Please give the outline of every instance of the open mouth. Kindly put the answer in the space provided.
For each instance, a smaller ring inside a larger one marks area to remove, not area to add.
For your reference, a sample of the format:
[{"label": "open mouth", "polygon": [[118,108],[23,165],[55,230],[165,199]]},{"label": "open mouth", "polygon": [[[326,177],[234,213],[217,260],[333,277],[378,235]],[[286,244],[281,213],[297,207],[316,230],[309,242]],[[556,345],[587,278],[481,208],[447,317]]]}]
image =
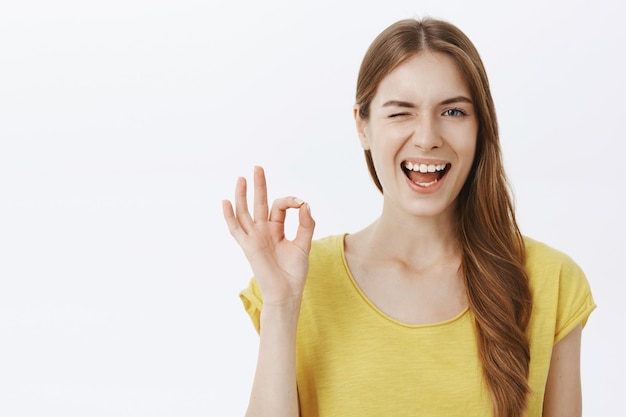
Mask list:
[{"label": "open mouth", "polygon": [[401,165],[406,176],[415,184],[422,187],[429,187],[435,184],[445,176],[452,164],[422,164],[405,161]]}]

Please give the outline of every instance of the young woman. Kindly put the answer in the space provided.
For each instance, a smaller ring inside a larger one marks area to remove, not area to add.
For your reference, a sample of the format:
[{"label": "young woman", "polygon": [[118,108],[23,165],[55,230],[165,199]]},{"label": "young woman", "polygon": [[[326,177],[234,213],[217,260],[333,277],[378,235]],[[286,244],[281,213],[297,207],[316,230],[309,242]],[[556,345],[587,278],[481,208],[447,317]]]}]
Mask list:
[{"label": "young woman", "polygon": [[[269,209],[264,171],[255,167],[253,215],[248,212],[246,179],[240,178],[236,185],[235,208],[224,200],[224,214],[229,230],[243,250],[256,276],[240,296],[260,335],[258,363],[248,411],[248,416],[496,416],[581,416],[580,352],[581,330],[595,305],[584,274],[569,257],[519,233],[502,165],[495,111],[484,67],[474,45],[458,28],[441,20],[400,20],[377,36],[365,56],[359,74],[354,112],[357,129],[373,181],[382,193],[384,203],[380,217],[362,231],[312,241],[315,224],[308,204],[291,196],[277,199]],[[284,222],[288,209],[299,210],[299,228],[293,241],[285,239]]]}]

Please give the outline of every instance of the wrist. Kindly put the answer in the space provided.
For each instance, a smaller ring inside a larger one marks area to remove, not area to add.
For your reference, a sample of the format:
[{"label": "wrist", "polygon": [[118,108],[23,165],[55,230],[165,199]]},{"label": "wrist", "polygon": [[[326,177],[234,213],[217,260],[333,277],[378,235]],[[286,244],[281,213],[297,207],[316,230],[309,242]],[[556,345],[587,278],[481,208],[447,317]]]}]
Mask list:
[{"label": "wrist", "polygon": [[293,296],[295,297],[274,302],[263,302],[263,306],[261,312],[261,321],[274,321],[287,322],[292,321],[297,323],[297,320],[299,316],[301,303],[301,296]]}]

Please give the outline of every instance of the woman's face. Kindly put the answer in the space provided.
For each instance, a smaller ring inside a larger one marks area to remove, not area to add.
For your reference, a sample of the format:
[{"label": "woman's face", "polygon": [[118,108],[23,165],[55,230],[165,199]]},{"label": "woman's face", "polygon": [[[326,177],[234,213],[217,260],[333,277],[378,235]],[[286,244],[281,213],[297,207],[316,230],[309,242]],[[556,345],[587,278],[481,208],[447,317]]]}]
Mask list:
[{"label": "woman's face", "polygon": [[355,110],[357,127],[363,148],[371,151],[372,159],[384,193],[385,203],[390,203],[416,216],[454,215],[454,203],[468,176],[475,155],[478,123],[470,91],[456,64],[449,56],[439,53],[423,52],[411,57],[383,79],[370,105],[369,118],[365,121],[358,116],[358,106]]}]

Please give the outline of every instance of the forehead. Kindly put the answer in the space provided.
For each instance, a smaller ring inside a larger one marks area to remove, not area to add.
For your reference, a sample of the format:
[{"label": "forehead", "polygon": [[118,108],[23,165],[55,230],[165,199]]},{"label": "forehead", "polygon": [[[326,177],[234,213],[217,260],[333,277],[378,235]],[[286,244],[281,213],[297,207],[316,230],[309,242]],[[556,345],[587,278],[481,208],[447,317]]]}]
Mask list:
[{"label": "forehead", "polygon": [[440,102],[451,97],[464,96],[471,98],[470,89],[462,73],[454,59],[445,54],[433,52],[422,52],[411,57],[399,65],[382,80],[373,101],[374,105],[383,103],[388,100],[406,100],[417,103],[434,101]]}]

